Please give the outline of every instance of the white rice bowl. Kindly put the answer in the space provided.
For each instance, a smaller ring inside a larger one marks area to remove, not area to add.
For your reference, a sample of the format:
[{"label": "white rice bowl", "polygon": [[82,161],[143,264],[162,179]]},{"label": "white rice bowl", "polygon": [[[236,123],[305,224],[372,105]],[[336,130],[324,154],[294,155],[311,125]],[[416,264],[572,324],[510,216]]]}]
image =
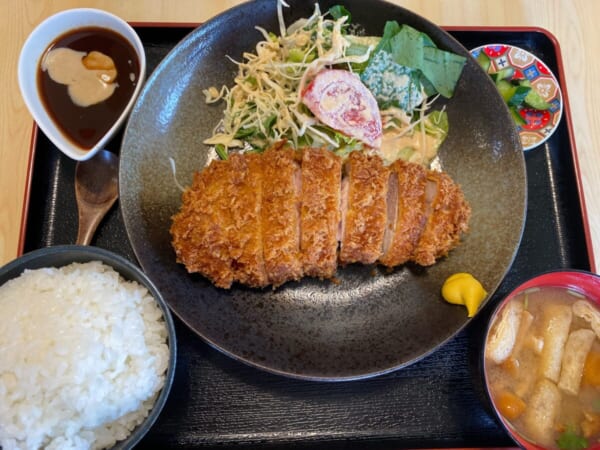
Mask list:
[{"label": "white rice bowl", "polygon": [[124,280],[114,269],[100,262],[94,261],[85,263],[73,263],[64,267],[29,270],[0,286],[0,446],[4,449],[95,449],[109,447],[128,437],[132,430],[147,416],[164,384],[169,361],[168,330],[160,307],[145,287],[136,282]]}]

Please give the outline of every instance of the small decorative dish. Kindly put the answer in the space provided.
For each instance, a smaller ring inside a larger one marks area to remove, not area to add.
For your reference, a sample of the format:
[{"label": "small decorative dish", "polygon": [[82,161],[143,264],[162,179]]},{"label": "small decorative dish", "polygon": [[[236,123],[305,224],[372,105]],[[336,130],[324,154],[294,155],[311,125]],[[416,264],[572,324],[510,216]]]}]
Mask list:
[{"label": "small decorative dish", "polygon": [[[523,148],[526,152],[544,143],[555,131],[561,119],[563,110],[563,102],[560,86],[555,76],[545,63],[529,52],[521,48],[506,44],[487,44],[474,48],[469,52],[474,56],[493,78],[502,73],[506,74],[495,81],[509,107],[515,107],[515,119]],[[514,96],[503,91],[499,83],[511,84],[516,91],[520,85],[527,85],[520,88],[524,91],[529,87],[536,94],[537,99],[543,106],[530,105],[526,102],[517,104],[519,92]]]}]

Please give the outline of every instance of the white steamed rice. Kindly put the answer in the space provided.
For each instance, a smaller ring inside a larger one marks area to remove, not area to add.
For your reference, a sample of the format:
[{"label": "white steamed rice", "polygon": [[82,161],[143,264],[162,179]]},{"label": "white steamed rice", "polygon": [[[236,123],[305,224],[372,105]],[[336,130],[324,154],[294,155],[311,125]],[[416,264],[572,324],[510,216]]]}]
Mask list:
[{"label": "white steamed rice", "polygon": [[22,275],[0,286],[0,446],[4,449],[71,449],[106,448],[123,439],[146,417],[164,383],[169,356],[166,327],[162,311],[144,286],[125,280],[110,267],[100,262],[72,263],[59,269],[49,268],[25,271]]}]

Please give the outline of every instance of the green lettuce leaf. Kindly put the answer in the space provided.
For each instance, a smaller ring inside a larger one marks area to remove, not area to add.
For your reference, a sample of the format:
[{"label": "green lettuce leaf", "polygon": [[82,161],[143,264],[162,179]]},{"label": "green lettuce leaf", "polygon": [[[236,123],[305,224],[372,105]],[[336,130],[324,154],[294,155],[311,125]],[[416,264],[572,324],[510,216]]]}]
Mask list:
[{"label": "green lettuce leaf", "polygon": [[374,54],[380,51],[385,51],[392,54],[391,45],[391,39],[400,32],[401,26],[395,21],[387,21],[384,27],[383,34],[378,44],[374,50]]},{"label": "green lettuce leaf", "polygon": [[452,96],[456,85],[461,74],[466,61],[465,57],[437,48],[429,36],[407,25],[400,25],[394,21],[389,21],[385,24],[383,35],[374,52],[385,51],[389,52],[396,63],[420,71],[422,83],[428,96],[437,92],[448,98]]},{"label": "green lettuce leaf", "polygon": [[434,110],[426,116],[425,124],[426,132],[431,135],[438,136],[443,140],[446,136],[449,130],[449,123],[447,113],[444,111]]},{"label": "green lettuce leaf", "polygon": [[329,13],[330,13],[333,19],[337,20],[345,16],[349,17],[348,18],[346,24],[351,23],[352,17],[350,12],[342,5],[334,5],[329,9]]}]

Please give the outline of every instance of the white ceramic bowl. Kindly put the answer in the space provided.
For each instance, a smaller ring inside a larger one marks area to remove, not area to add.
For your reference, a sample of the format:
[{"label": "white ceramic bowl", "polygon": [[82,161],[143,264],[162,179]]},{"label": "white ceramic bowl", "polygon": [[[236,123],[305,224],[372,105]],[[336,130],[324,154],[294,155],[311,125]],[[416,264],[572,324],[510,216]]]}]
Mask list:
[{"label": "white ceramic bowl", "polygon": [[[99,150],[103,148],[119,128],[123,125],[136,99],[140,92],[145,78],[146,66],[145,52],[140,38],[129,24],[117,16],[101,10],[86,8],[64,10],[48,18],[35,28],[26,41],[21,51],[18,66],[18,77],[21,93],[28,108],[39,127],[58,149],[71,158],[77,160],[86,160],[94,156]],[[106,134],[90,149],[82,149],[70,141],[60,130],[51,118],[43,105],[38,88],[37,78],[41,59],[46,49],[60,36],[70,31],[86,27],[98,27],[112,30],[128,40],[137,53],[140,70],[139,79],[132,95],[124,110]]]}]

